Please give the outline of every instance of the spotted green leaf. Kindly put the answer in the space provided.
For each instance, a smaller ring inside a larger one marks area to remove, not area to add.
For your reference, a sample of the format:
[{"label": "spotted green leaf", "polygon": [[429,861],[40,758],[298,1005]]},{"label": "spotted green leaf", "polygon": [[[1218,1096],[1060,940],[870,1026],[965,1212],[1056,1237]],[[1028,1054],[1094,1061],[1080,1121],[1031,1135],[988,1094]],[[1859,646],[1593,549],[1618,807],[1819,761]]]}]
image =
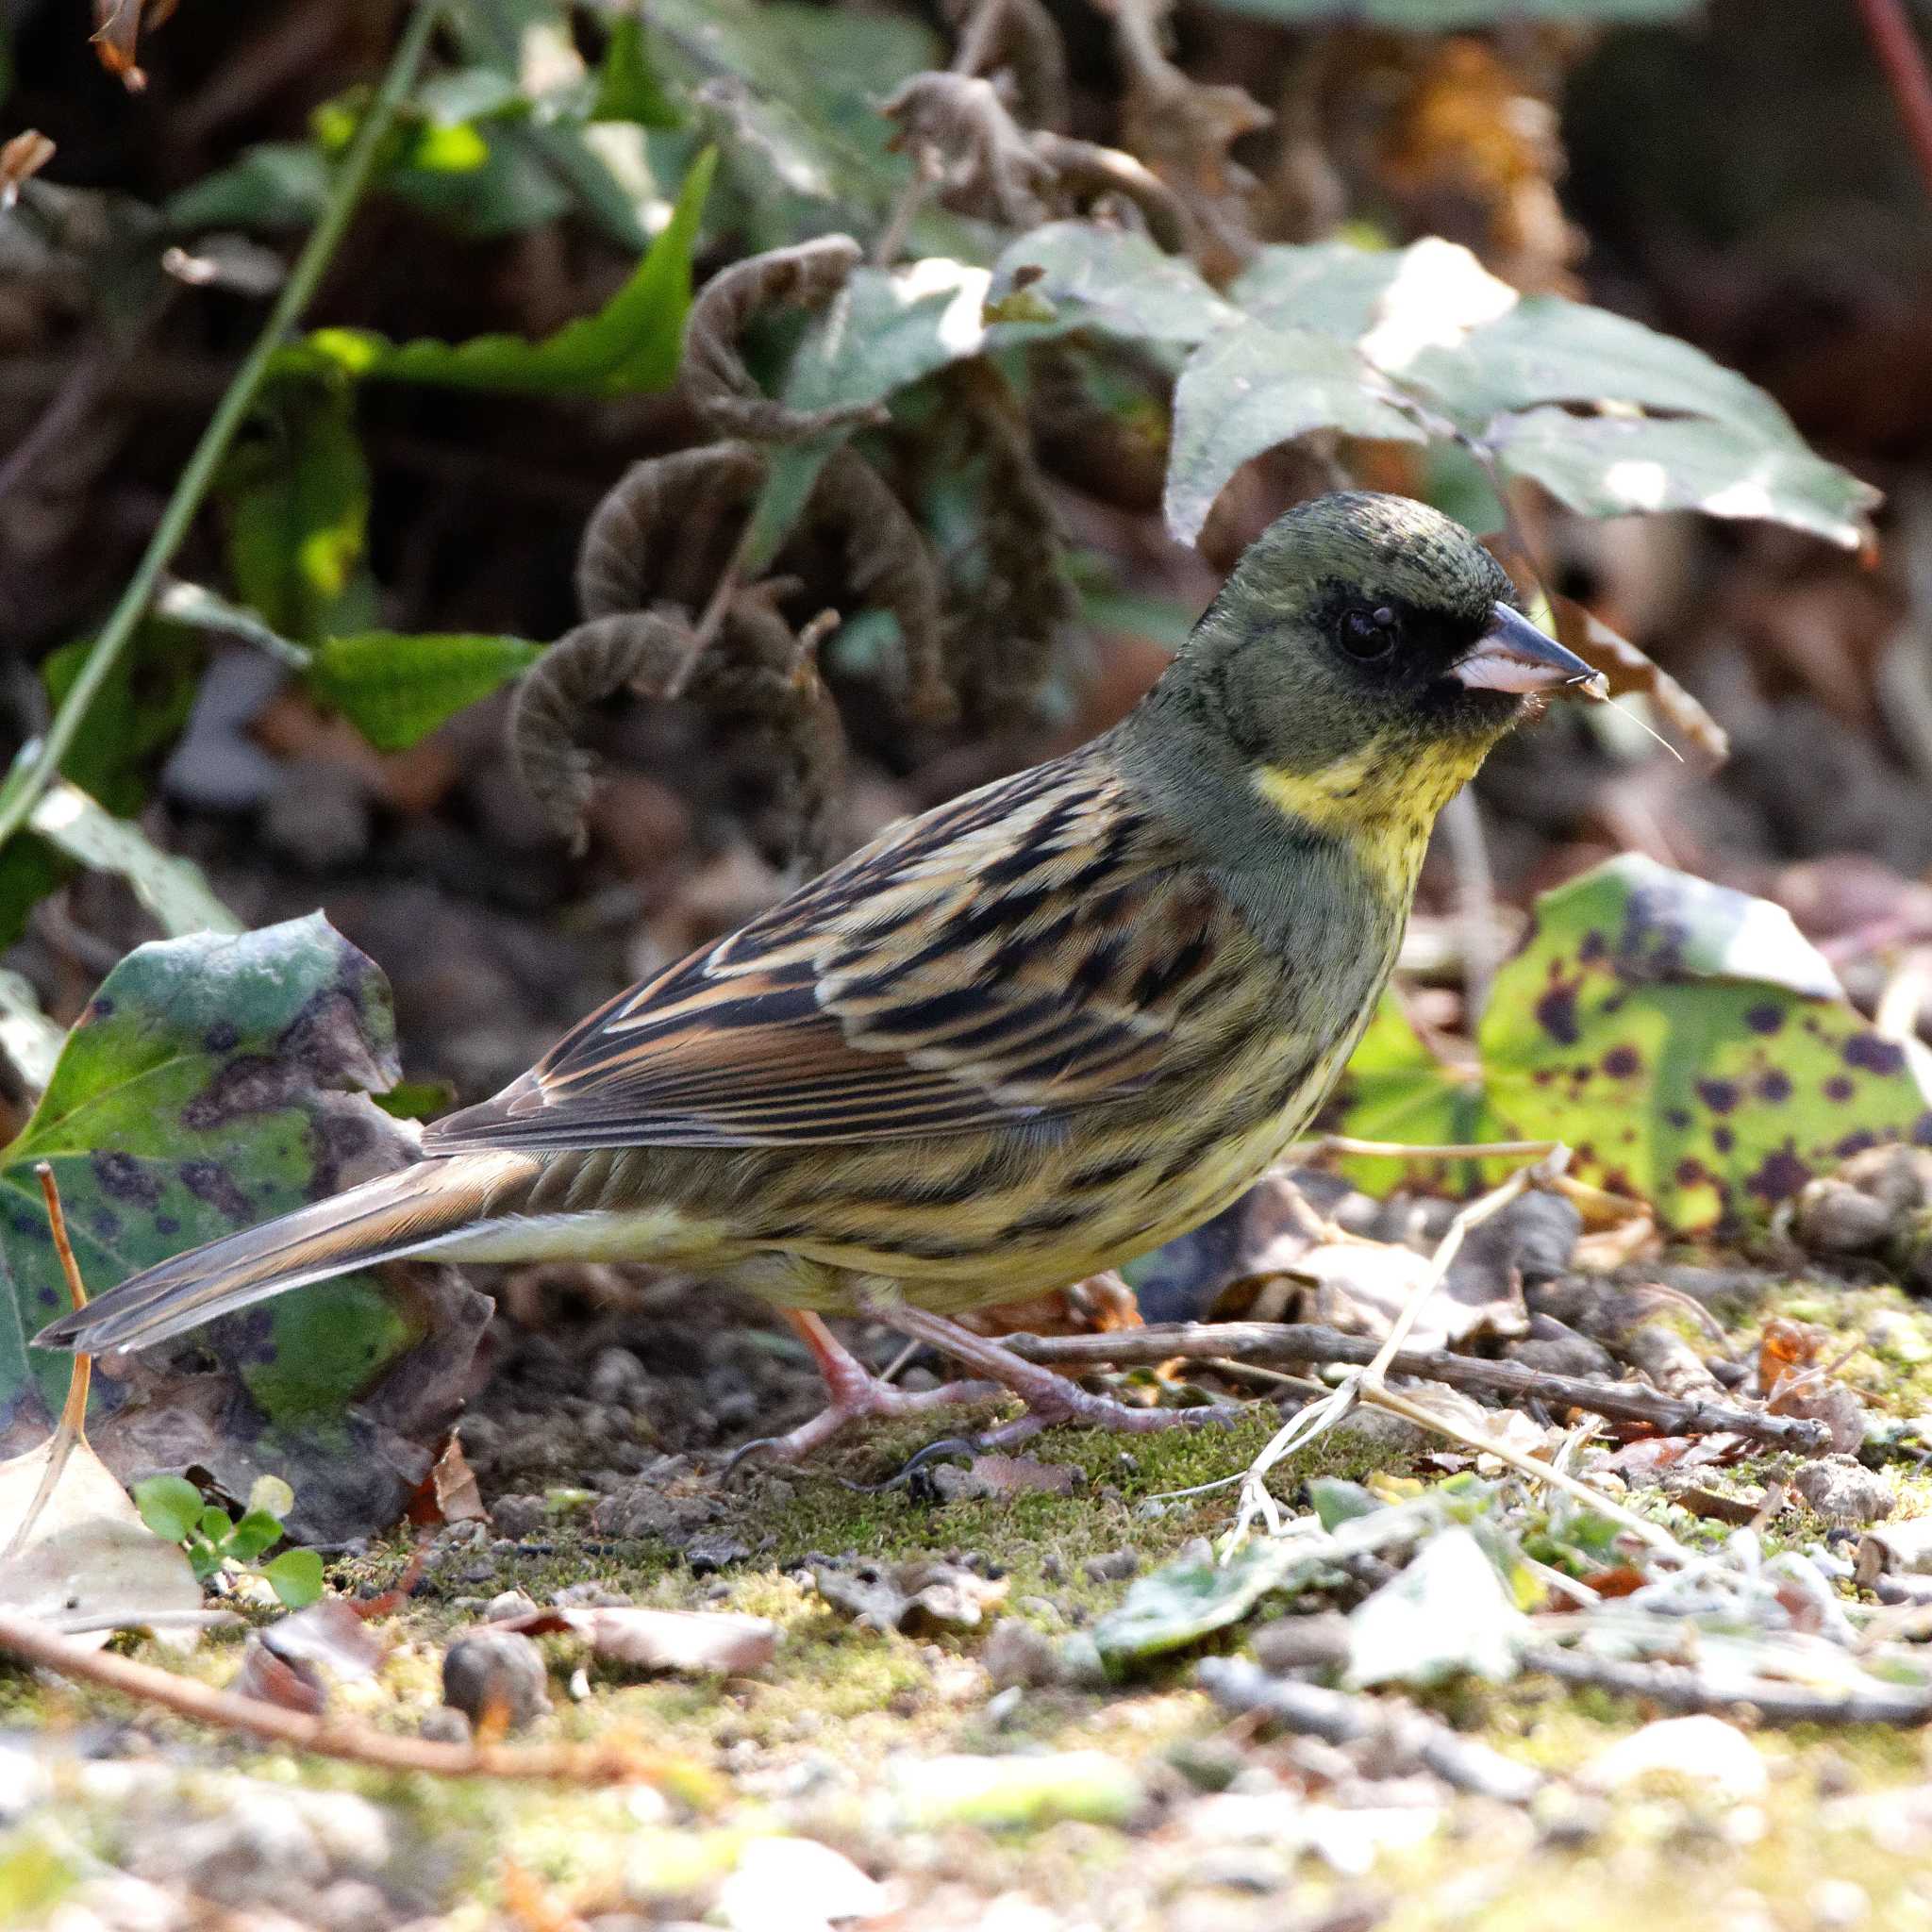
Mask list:
[{"label": "spotted green leaf", "polygon": [[1679,1232],[1735,1231],[1762,1222],[1814,1176],[1857,1150],[1891,1139],[1932,1144],[1932,1058],[1915,1043],[1884,1040],[1844,998],[1828,966],[1777,906],[1626,855],[1541,898],[1529,941],[1499,973],[1478,1035],[1480,1081],[1462,1080],[1414,1054],[1384,1020],[1364,1042],[1364,1077],[1349,1074],[1337,1126],[1368,1137],[1414,1123],[1396,1139],[1435,1139],[1446,1120],[1471,1120],[1481,1139],[1554,1139],[1572,1146],[1580,1176],[1651,1204],[1665,1225]]},{"label": "spotted green leaf", "polygon": [[[94,1293],[182,1249],[321,1197],[409,1158],[405,1133],[366,1097],[395,1078],[395,1044],[388,988],[378,971],[317,916],[242,936],[204,935],[139,947],[111,972],[69,1035],[43,1096],[17,1141],[0,1152],[0,1455],[42,1438],[66,1389],[67,1361],[28,1350],[29,1336],[68,1305],[33,1167],[44,1158],[58,1181],[83,1277]],[[124,1364],[96,1364],[90,1440],[116,1474],[200,1465],[230,1494],[245,1497],[266,1471],[287,1477],[299,1499],[291,1529],[311,1540],[334,1541],[387,1525],[404,1505],[458,1399],[457,1381],[475,1346],[483,1304],[447,1274],[413,1273],[391,1279],[358,1274],[256,1307]]]}]

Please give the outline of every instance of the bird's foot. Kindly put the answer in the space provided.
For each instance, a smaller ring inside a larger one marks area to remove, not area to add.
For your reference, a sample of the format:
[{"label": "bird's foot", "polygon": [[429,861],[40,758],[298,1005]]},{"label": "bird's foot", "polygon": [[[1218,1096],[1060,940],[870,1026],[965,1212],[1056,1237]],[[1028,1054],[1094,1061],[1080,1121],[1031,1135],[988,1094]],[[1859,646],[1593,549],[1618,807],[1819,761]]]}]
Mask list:
[{"label": "bird's foot", "polygon": [[997,1400],[1004,1391],[996,1382],[967,1380],[919,1391],[896,1389],[872,1374],[835,1337],[817,1315],[787,1309],[787,1318],[808,1346],[825,1382],[830,1398],[827,1407],[802,1424],[781,1435],[755,1440],[741,1446],[726,1464],[726,1474],[753,1456],[774,1462],[796,1463],[828,1443],[852,1424],[868,1419],[902,1417]]},{"label": "bird's foot", "polygon": [[1172,1408],[1142,1407],[1089,1391],[1046,1367],[1029,1361],[999,1342],[940,1316],[899,1304],[874,1311],[909,1336],[927,1342],[1023,1400],[1027,1413],[978,1436],[974,1444],[981,1449],[1008,1448],[1053,1425],[1063,1424],[1145,1435],[1171,1427],[1230,1424],[1251,1413],[1244,1405],[1211,1404]]}]

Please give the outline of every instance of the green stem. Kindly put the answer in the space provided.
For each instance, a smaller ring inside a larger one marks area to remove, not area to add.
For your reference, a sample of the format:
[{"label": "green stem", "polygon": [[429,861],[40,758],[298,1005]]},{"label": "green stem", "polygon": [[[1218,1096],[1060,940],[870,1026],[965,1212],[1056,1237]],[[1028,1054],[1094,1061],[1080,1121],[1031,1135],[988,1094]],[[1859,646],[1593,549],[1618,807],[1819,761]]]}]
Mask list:
[{"label": "green stem", "polygon": [[343,157],[320,219],[299,256],[260,335],[234,376],[177,481],[155,531],[119,601],[89,650],[85,664],[36,748],[16,764],[0,794],[0,849],[24,826],[86,721],[88,711],[149,608],[163,575],[185,540],[238,429],[253,407],[273,358],[306,309],[344,234],[367,180],[375,154],[414,78],[442,10],[441,0],[421,0],[399,41],[375,96]]}]

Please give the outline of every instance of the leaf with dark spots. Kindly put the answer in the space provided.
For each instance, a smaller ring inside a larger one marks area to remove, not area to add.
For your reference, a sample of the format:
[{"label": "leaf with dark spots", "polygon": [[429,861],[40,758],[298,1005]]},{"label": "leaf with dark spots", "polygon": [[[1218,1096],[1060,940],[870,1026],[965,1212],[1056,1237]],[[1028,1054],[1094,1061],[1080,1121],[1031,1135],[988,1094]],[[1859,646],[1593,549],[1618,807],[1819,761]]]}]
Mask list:
[{"label": "leaf with dark spots", "polygon": [[[65,1358],[28,1351],[27,1338],[67,1306],[31,1167],[44,1158],[57,1172],[86,1281],[97,1292],[162,1258],[408,1162],[414,1142],[369,1096],[392,1083],[397,1065],[388,988],[379,972],[317,916],[240,937],[204,935],[141,947],[118,965],[66,1041],[39,1108],[17,1141],[0,1153],[0,1454],[43,1436],[66,1383]],[[91,1440],[117,1474],[198,1465],[239,1496],[264,1472],[288,1479],[299,1498],[292,1526],[298,1537],[334,1542],[395,1522],[446,1436],[489,1306],[446,1270],[401,1268],[344,1277],[256,1307],[95,1374]]]},{"label": "leaf with dark spots", "polygon": [[[1629,856],[1607,863],[1541,898],[1526,946],[1499,972],[1478,1035],[1480,1079],[1442,1069],[1401,1022],[1379,1015],[1358,1052],[1374,1077],[1359,1080],[1352,1064],[1341,1090],[1346,1104],[1324,1123],[1362,1138],[1471,1139],[1436,1130],[1453,1104],[1479,1139],[1560,1140],[1575,1150],[1574,1173],[1592,1183],[1648,1201],[1670,1230],[1691,1233],[1757,1224],[1852,1147],[1915,1137],[1932,1093],[1932,1058],[1914,1043],[1883,1039],[1845,1001],[1829,967],[1781,908]],[[1367,1186],[1389,1177],[1391,1163],[1349,1163]],[[1500,1174],[1505,1164],[1486,1161],[1477,1172]]]}]

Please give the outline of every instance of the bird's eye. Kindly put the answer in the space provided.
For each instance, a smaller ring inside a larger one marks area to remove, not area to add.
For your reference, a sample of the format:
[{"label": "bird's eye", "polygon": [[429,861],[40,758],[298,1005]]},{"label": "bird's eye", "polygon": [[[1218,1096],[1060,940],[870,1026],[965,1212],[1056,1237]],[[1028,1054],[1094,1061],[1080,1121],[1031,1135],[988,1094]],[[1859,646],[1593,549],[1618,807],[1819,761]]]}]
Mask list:
[{"label": "bird's eye", "polygon": [[1386,657],[1393,650],[1399,638],[1400,626],[1396,612],[1388,606],[1373,609],[1352,608],[1343,613],[1340,626],[1341,642],[1350,656],[1361,661],[1370,661]]}]

